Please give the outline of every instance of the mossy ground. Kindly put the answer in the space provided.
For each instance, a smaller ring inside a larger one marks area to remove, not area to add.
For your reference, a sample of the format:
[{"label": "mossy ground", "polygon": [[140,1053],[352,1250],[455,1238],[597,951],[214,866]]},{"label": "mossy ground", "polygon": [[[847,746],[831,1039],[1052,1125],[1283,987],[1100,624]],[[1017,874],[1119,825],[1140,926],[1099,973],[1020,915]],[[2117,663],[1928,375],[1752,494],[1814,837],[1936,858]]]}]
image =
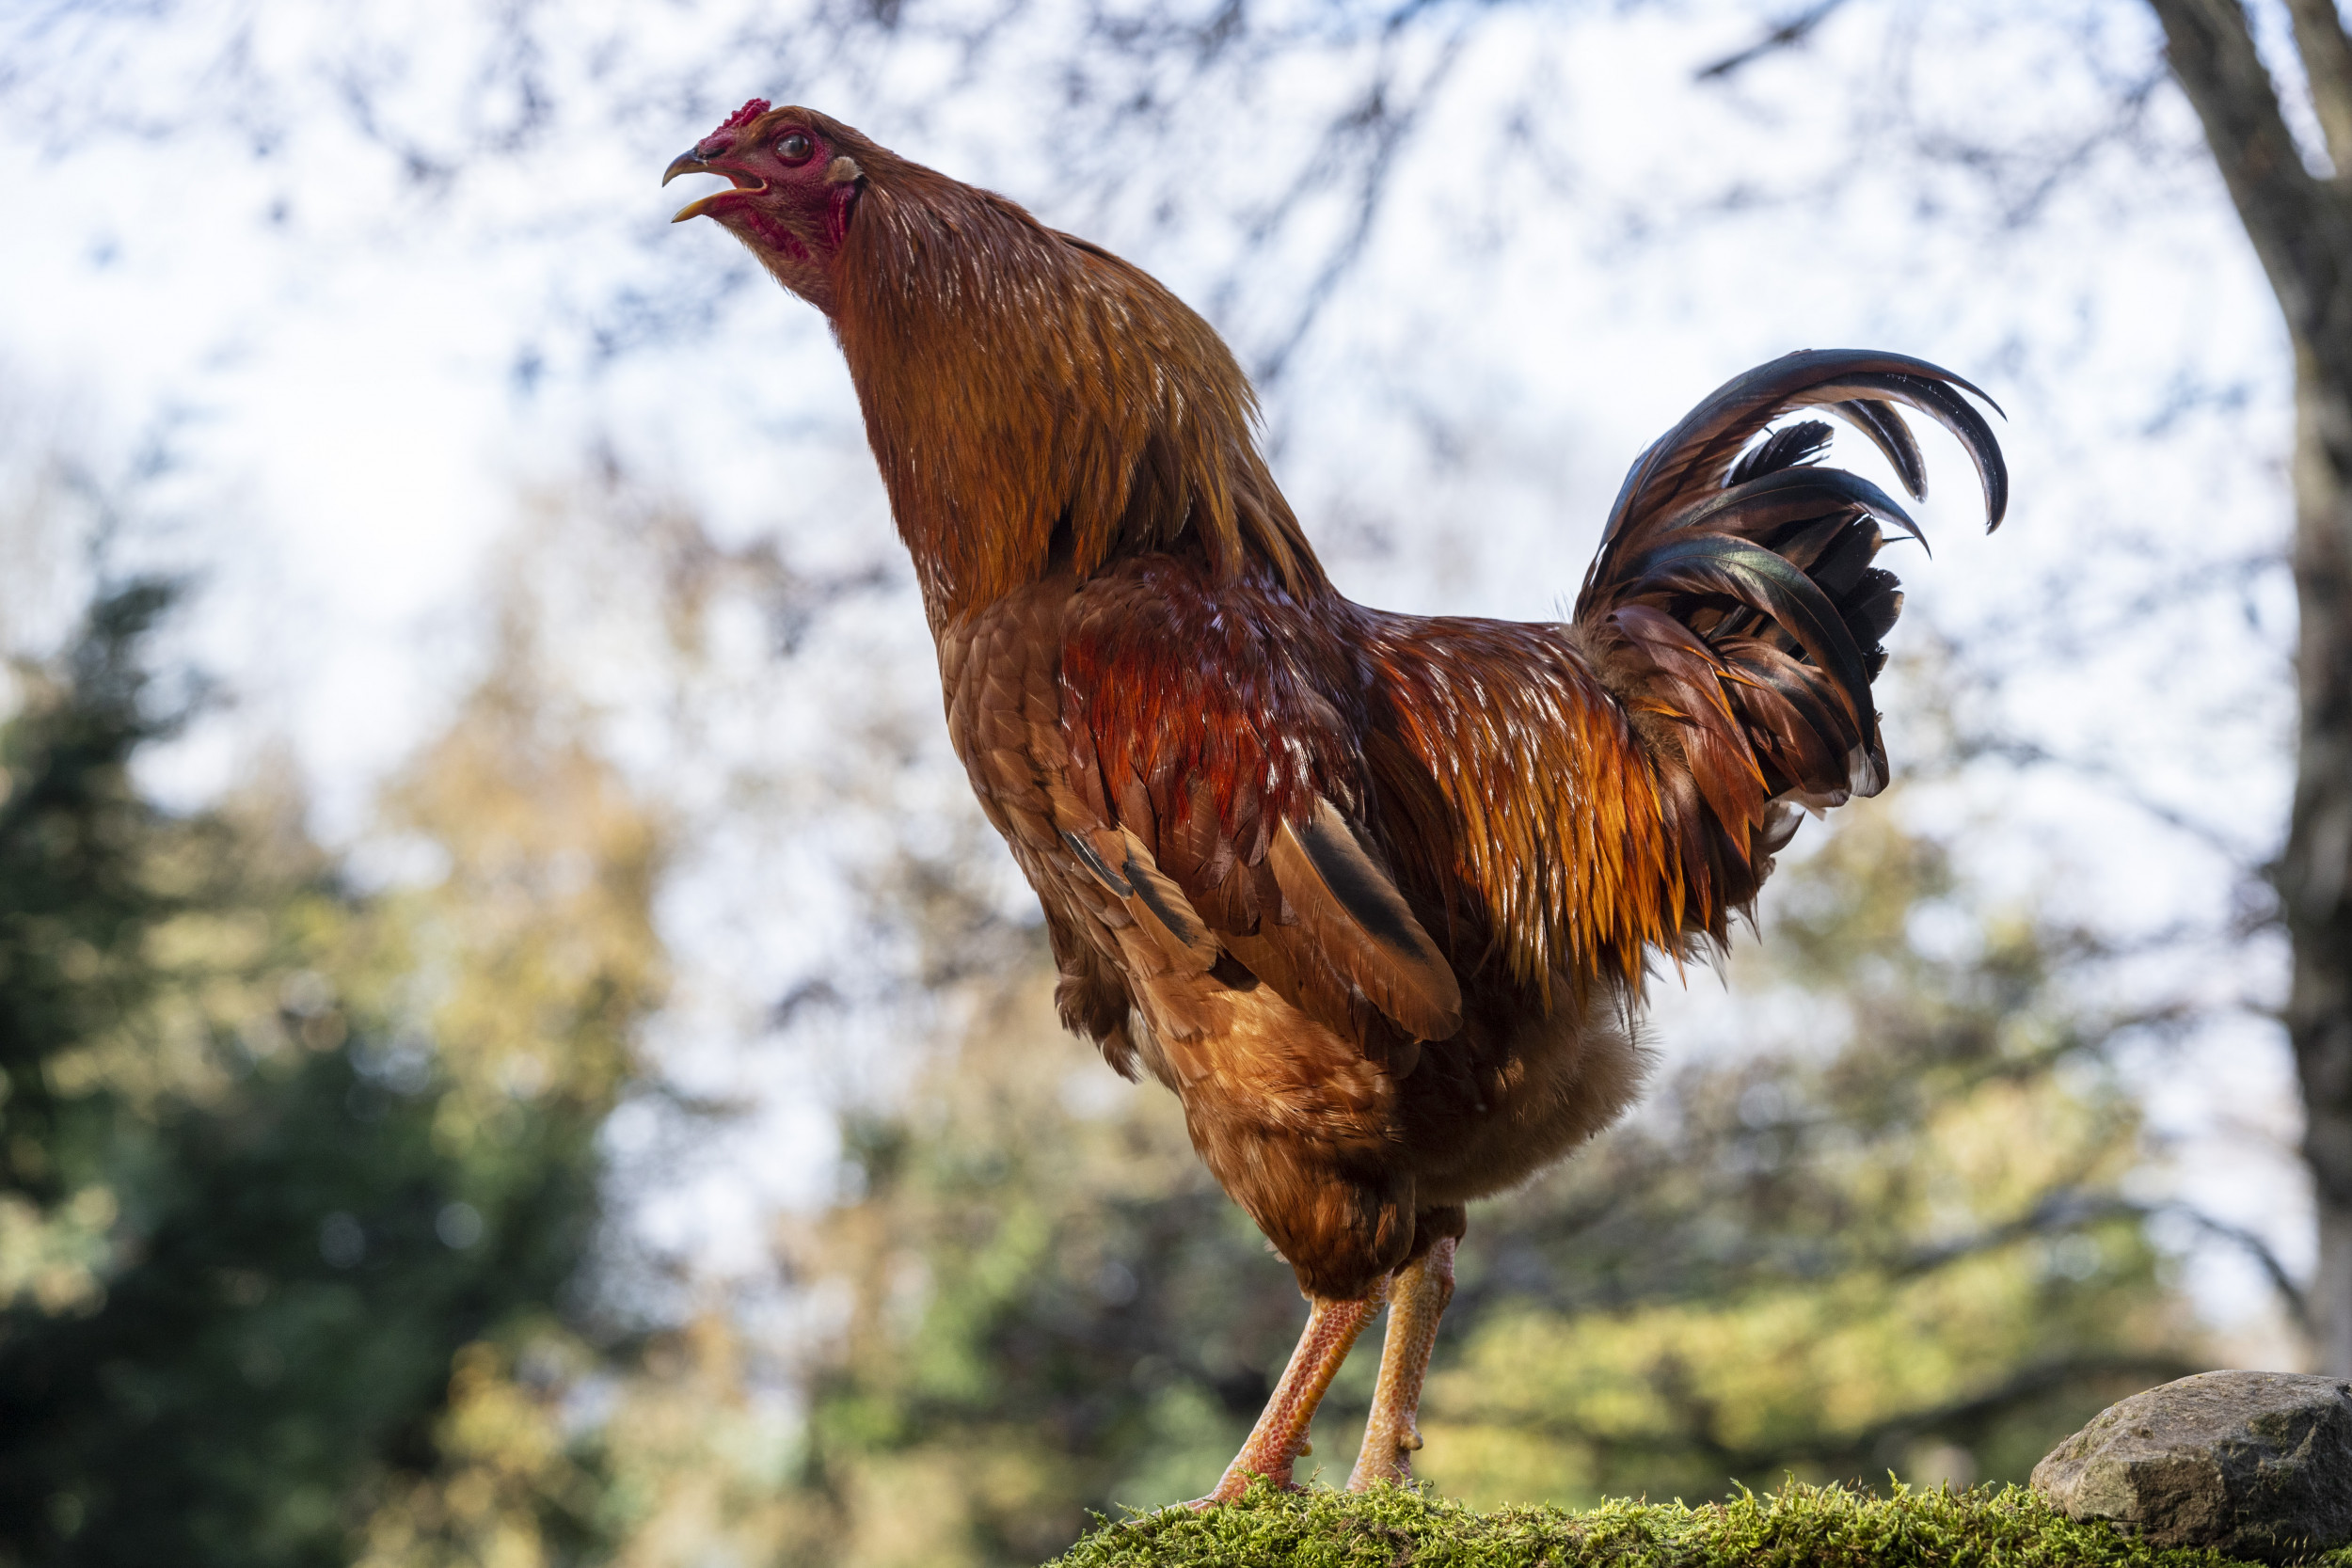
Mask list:
[{"label": "mossy ground", "polygon": [[[1985,1486],[1963,1492],[1894,1489],[1885,1495],[1840,1486],[1802,1485],[1699,1507],[1614,1500],[1583,1512],[1546,1507],[1513,1507],[1484,1513],[1420,1492],[1389,1487],[1358,1496],[1320,1488],[1288,1495],[1261,1484],[1236,1504],[1197,1514],[1182,1506],[1104,1524],[1077,1543],[1053,1568],[2090,1568],[2127,1564],[2156,1568],[2223,1568],[2237,1561],[2208,1551],[2160,1551],[2125,1540],[2106,1526],[2070,1522],[2023,1488]],[[2352,1568],[2352,1547],[2310,1559],[2325,1568]]]}]

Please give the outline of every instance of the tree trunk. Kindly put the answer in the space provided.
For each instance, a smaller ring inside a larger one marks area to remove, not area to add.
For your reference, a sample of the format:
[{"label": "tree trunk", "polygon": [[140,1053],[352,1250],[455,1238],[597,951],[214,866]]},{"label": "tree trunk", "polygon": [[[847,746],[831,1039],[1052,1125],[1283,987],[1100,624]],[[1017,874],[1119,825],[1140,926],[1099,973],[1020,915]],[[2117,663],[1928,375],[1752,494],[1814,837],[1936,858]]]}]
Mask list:
[{"label": "tree trunk", "polygon": [[2273,876],[2293,949],[2293,976],[2284,1018],[2308,1116],[2303,1148],[2317,1204],[2319,1262],[2308,1301],[2317,1368],[2336,1376],[2352,1376],[2352,54],[2332,0],[2288,0],[2297,43],[2338,177],[2327,180],[2307,172],[2280,111],[2276,87],[2256,52],[2241,0],[2148,0],[2164,26],[2171,68],[2200,117],[2217,164],[2280,303],[2296,355],[2297,404],[2294,478],[2296,505],[2293,563],[2300,621],[2296,668],[2300,713],[2296,787],[2287,840]]},{"label": "tree trunk", "polygon": [[2300,721],[2296,785],[2288,840],[2275,877],[2295,954],[2286,1018],[2308,1116],[2303,1151],[2312,1172],[2318,1210],[2318,1268],[2310,1297],[2318,1367],[2334,1375],[2352,1376],[2352,375],[2325,373],[2298,345],[2298,408],[2296,473],[2297,525],[2294,562],[2301,624],[2298,652]]}]

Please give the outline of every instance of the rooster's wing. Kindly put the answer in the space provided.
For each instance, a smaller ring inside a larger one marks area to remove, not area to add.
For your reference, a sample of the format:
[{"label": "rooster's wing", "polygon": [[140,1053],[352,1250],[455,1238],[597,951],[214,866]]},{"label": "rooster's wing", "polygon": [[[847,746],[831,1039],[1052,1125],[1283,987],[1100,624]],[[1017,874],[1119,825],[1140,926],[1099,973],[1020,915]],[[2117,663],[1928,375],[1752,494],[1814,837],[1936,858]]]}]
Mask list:
[{"label": "rooster's wing", "polygon": [[1184,562],[1162,556],[1126,562],[1076,586],[1065,578],[999,603],[942,638],[951,732],[982,803],[1045,900],[1061,974],[1063,1016],[1125,1067],[1127,1006],[1178,1037],[1214,1030],[1221,1011],[1204,1004],[1263,983],[1310,1018],[1376,1055],[1458,1030],[1462,997],[1454,970],[1391,875],[1371,826],[1360,749],[1362,716],[1343,631],[1307,612],[1276,588],[1209,580]]}]

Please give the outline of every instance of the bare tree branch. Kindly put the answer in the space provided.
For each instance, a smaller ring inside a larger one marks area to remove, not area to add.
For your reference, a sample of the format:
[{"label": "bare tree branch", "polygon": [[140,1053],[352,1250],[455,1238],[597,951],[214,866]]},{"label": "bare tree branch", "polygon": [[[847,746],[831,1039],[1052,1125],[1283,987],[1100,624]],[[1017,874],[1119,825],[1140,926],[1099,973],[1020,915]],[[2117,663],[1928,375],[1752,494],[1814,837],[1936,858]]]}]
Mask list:
[{"label": "bare tree branch", "polygon": [[1834,1465],[1871,1463],[1891,1445],[1930,1433],[1984,1429],[2010,1412],[2047,1398],[2055,1388],[2086,1382],[2144,1377],[2150,1386],[2200,1370],[2171,1356],[2090,1353],[2048,1357],[2018,1369],[2011,1376],[1973,1395],[1933,1406],[1900,1411],[1863,1425],[1802,1443],[1783,1443],[1762,1448],[1727,1439],[1720,1433],[1717,1407],[1694,1394],[1677,1376],[1681,1369],[1669,1359],[1652,1370],[1653,1392],[1681,1418],[1682,1429],[1661,1437],[1624,1437],[1558,1418],[1527,1422],[1526,1429],[1635,1450],[1690,1444],[1728,1471],[1753,1473],[1797,1462]]},{"label": "bare tree branch", "polygon": [[[1410,98],[1400,98],[1394,72],[1384,70],[1369,83],[1361,100],[1327,131],[1323,149],[1290,189],[1251,229],[1250,253],[1259,255],[1274,240],[1292,206],[1313,189],[1343,172],[1353,174],[1353,218],[1342,235],[1329,246],[1286,330],[1251,366],[1254,378],[1263,388],[1279,380],[1336,293],[1365,252],[1390,190],[1397,153],[1408,143],[1424,109],[1437,99],[1470,39],[1470,28],[1464,24],[1452,33]],[[1421,7],[1415,0],[1391,18],[1389,30],[1393,37]],[[1242,277],[1230,277],[1221,293],[1229,296],[1241,287]],[[1352,159],[1361,159],[1353,170],[1346,167]]]},{"label": "bare tree branch", "polygon": [[2241,1250],[2261,1268],[2297,1325],[2308,1330],[2313,1325],[2312,1304],[2309,1296],[2266,1241],[2249,1229],[2218,1219],[2186,1204],[2169,1204],[2149,1210],[2150,1215],[2168,1214],[2182,1218],[2208,1235]]},{"label": "bare tree branch", "polygon": [[2305,169],[2280,109],[2275,86],[2258,53],[2248,17],[2239,0],[2148,0],[2168,34],[2168,60],[2204,127],[2213,154],[2294,330],[2309,336],[2331,289],[2313,284],[2337,271],[2329,253],[2337,240],[2320,185]]},{"label": "bare tree branch", "polygon": [[1763,38],[1740,51],[1719,59],[1695,72],[1695,80],[1724,79],[1763,56],[1802,44],[1846,0],[1815,0],[1814,4],[1772,27]]},{"label": "bare tree branch", "polygon": [[1996,758],[2018,767],[2055,767],[2074,772],[2167,826],[2201,844],[2231,863],[2251,867],[2262,858],[2258,847],[2234,839],[2224,831],[2162,800],[2143,789],[2128,770],[2106,760],[2058,753],[2032,739],[1994,735],[1969,738],[1968,755]]},{"label": "bare tree branch", "polygon": [[2347,39],[2334,0],[2288,0],[2295,38],[2331,163],[2339,182],[2352,176],[2352,39]]}]

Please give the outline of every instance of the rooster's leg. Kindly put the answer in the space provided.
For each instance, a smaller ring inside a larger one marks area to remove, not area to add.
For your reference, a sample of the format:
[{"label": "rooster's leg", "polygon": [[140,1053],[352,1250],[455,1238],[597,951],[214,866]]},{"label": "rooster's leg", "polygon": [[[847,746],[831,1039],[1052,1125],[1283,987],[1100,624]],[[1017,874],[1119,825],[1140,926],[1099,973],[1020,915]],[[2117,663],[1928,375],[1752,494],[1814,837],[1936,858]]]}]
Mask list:
[{"label": "rooster's leg", "polygon": [[1315,1410],[1359,1333],[1379,1310],[1387,1295],[1389,1282],[1384,1278],[1360,1301],[1311,1297],[1310,1317],[1284,1373],[1246,1442],[1212,1494],[1194,1502],[1197,1508],[1234,1500],[1246,1491],[1253,1475],[1264,1475],[1279,1486],[1292,1486],[1294,1461],[1308,1450],[1308,1433]]},{"label": "rooster's leg", "polygon": [[1347,1485],[1358,1492],[1382,1481],[1407,1482],[1411,1480],[1410,1453],[1422,1446],[1417,1426],[1418,1405],[1438,1323],[1454,1291],[1453,1261],[1456,1240],[1449,1237],[1433,1243],[1428,1252],[1400,1272],[1393,1287],[1378,1379],[1363,1444]]}]

